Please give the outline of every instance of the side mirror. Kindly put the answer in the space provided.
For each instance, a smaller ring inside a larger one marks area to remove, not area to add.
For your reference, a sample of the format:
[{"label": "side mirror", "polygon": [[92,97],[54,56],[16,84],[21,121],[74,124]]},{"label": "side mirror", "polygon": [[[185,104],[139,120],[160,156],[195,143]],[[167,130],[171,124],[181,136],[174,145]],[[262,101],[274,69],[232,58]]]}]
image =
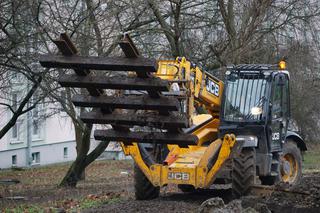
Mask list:
[{"label": "side mirror", "polygon": [[237,82],[235,81],[239,78],[238,77],[236,74],[230,73],[232,74],[227,75],[227,80],[229,80],[231,82]]}]

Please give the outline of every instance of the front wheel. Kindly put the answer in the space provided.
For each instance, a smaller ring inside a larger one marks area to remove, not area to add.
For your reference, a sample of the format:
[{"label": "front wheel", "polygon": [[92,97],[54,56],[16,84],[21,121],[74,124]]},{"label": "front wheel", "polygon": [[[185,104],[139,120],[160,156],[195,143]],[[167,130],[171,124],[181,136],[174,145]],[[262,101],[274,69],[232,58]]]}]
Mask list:
[{"label": "front wheel", "polygon": [[159,197],[160,189],[160,187],[155,187],[148,179],[141,170],[135,163],[134,165],[134,180],[135,196],[136,200],[147,200],[154,199],[158,197]]},{"label": "front wheel", "polygon": [[233,197],[237,198],[246,195],[251,191],[251,187],[255,184],[256,172],[255,156],[255,152],[254,148],[244,148],[241,152],[239,156],[237,156],[232,159],[232,191]]},{"label": "front wheel", "polygon": [[280,163],[280,180],[283,182],[291,184],[291,185],[295,185],[299,183],[301,179],[302,175],[302,157],[300,149],[298,148],[296,143],[293,140],[289,140],[284,144],[283,149],[283,155],[281,156]]}]

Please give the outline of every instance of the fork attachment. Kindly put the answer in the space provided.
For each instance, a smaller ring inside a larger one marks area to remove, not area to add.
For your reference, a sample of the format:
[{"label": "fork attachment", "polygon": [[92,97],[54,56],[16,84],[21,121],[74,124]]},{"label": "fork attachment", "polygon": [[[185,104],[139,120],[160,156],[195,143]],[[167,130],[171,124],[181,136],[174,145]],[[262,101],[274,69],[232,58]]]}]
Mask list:
[{"label": "fork attachment", "polygon": [[[134,143],[142,143],[171,144],[176,144],[182,147],[186,147],[189,145],[196,145],[198,138],[194,135],[183,133],[182,128],[186,128],[190,127],[190,116],[186,113],[181,112],[181,97],[168,97],[171,83],[169,80],[164,80],[156,76],[158,69],[158,62],[154,59],[141,57],[137,49],[129,36],[125,35],[119,44],[126,57],[111,57],[81,56],[77,55],[77,50],[74,45],[66,34],[61,34],[60,39],[54,41],[63,55],[42,55],[40,58],[40,63],[43,67],[50,68],[70,69],[74,70],[74,74],[66,73],[60,75],[58,81],[62,87],[79,88],[85,88],[89,94],[84,93],[73,95],[72,100],[73,104],[78,107],[83,107],[92,108],[92,110],[81,114],[80,117],[83,122],[93,124],[110,124],[113,129],[105,129],[95,130],[94,135],[95,139],[107,141],[120,141],[127,145]],[[139,131],[133,131],[134,126],[149,127]],[[106,90],[114,90],[117,95],[113,95],[107,94]],[[104,71],[109,71],[107,75]]]}]

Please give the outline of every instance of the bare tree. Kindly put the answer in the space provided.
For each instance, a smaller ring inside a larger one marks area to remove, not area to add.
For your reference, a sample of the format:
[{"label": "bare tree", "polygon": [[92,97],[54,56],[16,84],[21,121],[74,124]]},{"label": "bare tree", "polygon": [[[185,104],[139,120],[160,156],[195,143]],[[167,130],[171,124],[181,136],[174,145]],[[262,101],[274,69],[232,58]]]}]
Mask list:
[{"label": "bare tree", "polygon": [[[78,47],[80,55],[92,55],[107,56],[111,54],[120,55],[120,50],[117,46],[121,33],[129,32],[136,42],[143,56],[161,58],[174,58],[178,56],[184,56],[201,66],[205,70],[210,71],[230,63],[273,63],[280,57],[283,52],[287,52],[288,60],[295,64],[297,58],[319,58],[319,52],[306,48],[306,41],[302,38],[311,38],[319,48],[318,38],[315,23],[320,21],[314,17],[319,17],[320,6],[318,2],[310,0],[293,0],[282,2],[267,0],[256,1],[252,0],[168,0],[164,1],[156,0],[127,0],[121,1],[103,0],[99,1],[89,0],[59,1],[55,0],[23,1],[5,0],[0,3],[0,54],[1,90],[3,106],[12,112],[12,119],[1,133],[5,134],[14,124],[19,116],[33,108],[38,101],[26,108],[28,101],[36,89],[40,87],[42,96],[49,94],[48,103],[59,103],[59,107],[51,112],[53,114],[63,110],[69,115],[74,125],[77,148],[77,156],[60,185],[65,186],[76,186],[87,166],[103,152],[109,143],[103,141],[89,154],[91,132],[94,127],[83,123],[79,118],[77,109],[72,105],[71,98],[74,94],[87,92],[82,90],[61,89],[57,81],[59,74],[66,70],[53,70],[35,69],[34,62],[38,60],[38,54],[51,53],[59,53],[52,41],[59,37],[60,32],[67,32]],[[31,88],[26,92],[19,102],[19,106],[8,99],[15,73],[21,74]],[[293,65],[294,79],[300,79],[304,76],[305,81],[293,84],[291,90],[300,93],[310,89],[305,82],[320,77],[307,71],[301,72],[305,68]],[[304,114],[299,106],[302,100],[293,98],[293,110],[295,119],[304,124],[308,120],[303,120]],[[315,119],[317,111],[314,104],[307,110],[312,116],[308,119]],[[313,135],[312,131],[309,127],[304,129],[305,135]],[[316,70],[314,65],[317,61],[309,64],[310,70]],[[318,90],[307,98],[312,99]],[[214,74],[223,76],[217,70]]]},{"label": "bare tree", "polygon": [[[2,1],[0,4],[0,12],[2,15],[0,19],[0,76],[1,74],[0,82],[1,86],[0,97],[0,105],[3,113],[11,112],[9,120],[4,123],[0,130],[0,139],[14,126],[19,118],[26,113],[34,108],[41,99],[42,96],[38,96],[37,99],[30,103],[32,97],[41,84],[43,73],[36,69],[34,61],[36,60],[34,53],[34,46],[31,42],[37,38],[37,32],[31,30],[27,22],[31,11],[28,8],[28,4],[23,2]],[[21,91],[13,96],[12,95],[15,89]],[[22,83],[24,85],[18,85]]]},{"label": "bare tree", "polygon": [[[66,30],[78,47],[80,55],[90,55],[107,56],[113,52],[113,54],[120,54],[119,49],[116,48],[120,38],[121,31],[114,30],[122,22],[117,18],[119,8],[114,5],[112,1],[108,2],[108,13],[105,13],[105,8],[91,0],[84,1],[79,1],[71,2],[73,10],[69,12],[64,5],[57,3],[51,5],[52,1],[44,3],[38,7],[37,18],[39,27],[44,31],[45,36],[44,38],[45,42],[54,40],[57,36],[56,32],[62,30]],[[65,70],[58,70],[55,72],[50,71],[50,75],[46,75],[44,80],[46,86],[41,89],[49,91],[51,99],[60,103],[63,109],[70,117],[74,125],[76,142],[77,157],[70,167],[67,173],[59,185],[62,186],[75,187],[78,181],[82,179],[84,175],[85,168],[99,156],[108,147],[108,142],[101,142],[89,153],[91,145],[91,132],[94,126],[83,123],[78,115],[78,111],[71,102],[71,97],[76,93],[86,94],[88,91],[82,90],[61,89],[57,83],[57,77]],[[142,26],[146,23],[149,23],[155,20],[140,23],[137,19],[132,19],[125,26],[121,26],[123,31],[131,30],[136,26]],[[60,17],[55,16],[56,13],[60,13],[64,11],[64,15],[70,17],[74,16],[80,23],[78,24],[70,19],[65,20]],[[49,20],[54,25],[59,25],[58,29],[46,28],[44,24]],[[50,10],[50,16],[42,16],[44,12]],[[56,49],[48,48],[47,52],[56,52]],[[60,95],[62,90],[66,95]],[[83,107],[80,111],[84,111]],[[92,72],[94,74],[100,74]]]}]

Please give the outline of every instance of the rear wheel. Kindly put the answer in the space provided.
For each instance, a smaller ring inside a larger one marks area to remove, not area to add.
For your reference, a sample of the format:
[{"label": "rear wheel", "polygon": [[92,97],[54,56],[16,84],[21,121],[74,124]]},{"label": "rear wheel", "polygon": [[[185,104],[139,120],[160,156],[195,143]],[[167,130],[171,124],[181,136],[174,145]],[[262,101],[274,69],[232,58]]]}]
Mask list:
[{"label": "rear wheel", "polygon": [[292,185],[298,184],[300,182],[302,175],[302,158],[300,149],[298,148],[296,143],[293,140],[289,140],[284,144],[283,149],[283,155],[281,156],[280,165],[280,178],[282,182],[284,182],[288,183]]},{"label": "rear wheel", "polygon": [[135,194],[135,198],[138,200],[148,200],[153,199],[158,197],[160,192],[160,187],[155,187],[148,179],[141,170],[135,163],[134,165],[134,182]]},{"label": "rear wheel", "polygon": [[256,171],[255,160],[255,152],[254,148],[244,148],[241,152],[239,156],[234,157],[232,163],[232,192],[234,197],[237,198],[247,194],[251,191],[251,187],[255,184]]}]

